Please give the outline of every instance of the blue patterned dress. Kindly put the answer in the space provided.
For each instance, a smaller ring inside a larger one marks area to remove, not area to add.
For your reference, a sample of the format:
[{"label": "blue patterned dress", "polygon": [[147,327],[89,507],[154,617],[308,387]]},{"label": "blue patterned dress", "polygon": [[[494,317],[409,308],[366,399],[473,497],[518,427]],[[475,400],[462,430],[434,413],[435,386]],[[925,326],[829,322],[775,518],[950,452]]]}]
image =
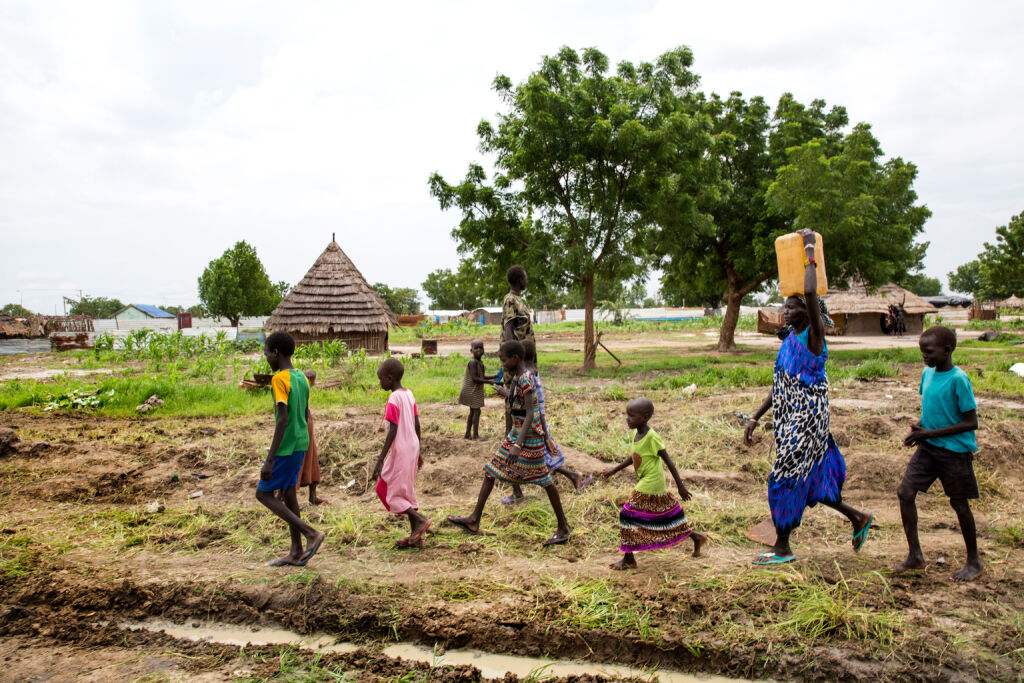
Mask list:
[{"label": "blue patterned dress", "polygon": [[816,356],[808,349],[808,329],[800,333],[791,333],[785,339],[776,359],[772,390],[774,434],[777,454],[769,479],[769,503],[774,524],[781,531],[794,529],[800,525],[804,509],[820,502],[841,503],[841,492],[846,474],[845,462],[830,432],[829,385],[825,369],[828,354],[826,344],[820,356]]}]

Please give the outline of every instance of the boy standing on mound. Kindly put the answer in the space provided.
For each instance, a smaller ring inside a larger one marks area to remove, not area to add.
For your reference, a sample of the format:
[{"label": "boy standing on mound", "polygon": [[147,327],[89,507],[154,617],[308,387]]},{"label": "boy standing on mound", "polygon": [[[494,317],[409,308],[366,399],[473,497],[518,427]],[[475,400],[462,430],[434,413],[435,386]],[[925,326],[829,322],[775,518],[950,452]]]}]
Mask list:
[{"label": "boy standing on mound", "polygon": [[[295,346],[292,336],[284,332],[273,332],[265,341],[264,354],[274,373],[271,383],[275,405],[275,431],[264,463],[261,469],[256,498],[273,513],[289,524],[291,539],[289,554],[269,562],[270,566],[304,566],[320,548],[325,536],[301,520],[296,492],[305,453],[309,445],[308,422],[310,417],[308,403],[310,389],[306,376],[293,368],[291,361]],[[284,490],[283,500],[274,496],[274,490]],[[307,543],[305,551],[302,542],[303,536]]]},{"label": "boy standing on mound", "polygon": [[905,560],[891,569],[898,574],[913,569],[923,569],[926,563],[921,549],[918,532],[918,516],[915,500],[918,491],[926,492],[935,480],[939,479],[957,515],[966,546],[967,558],[965,566],[952,575],[953,581],[973,581],[984,571],[978,553],[975,521],[967,500],[979,498],[979,490],[973,467],[973,455],[977,450],[975,435],[978,426],[977,409],[970,381],[966,373],[952,364],[952,354],[956,346],[956,333],[944,326],[935,326],[925,331],[920,338],[919,345],[926,368],[921,379],[922,411],[920,422],[911,426],[911,431],[904,440],[904,446],[917,446],[897,491],[904,530],[908,541],[909,553]]}]

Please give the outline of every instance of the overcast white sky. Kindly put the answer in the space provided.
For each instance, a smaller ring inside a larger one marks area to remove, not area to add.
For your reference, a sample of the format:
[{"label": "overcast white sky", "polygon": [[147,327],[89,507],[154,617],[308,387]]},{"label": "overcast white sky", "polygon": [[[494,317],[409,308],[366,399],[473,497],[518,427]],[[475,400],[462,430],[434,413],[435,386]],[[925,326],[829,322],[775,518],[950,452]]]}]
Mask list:
[{"label": "overcast white sky", "polygon": [[1024,4],[1017,2],[689,2],[661,0],[610,2],[222,2],[0,2],[0,304],[17,300],[40,312],[53,311],[62,294],[118,297],[127,303],[195,304],[197,278],[207,263],[241,238],[254,244],[272,279],[297,283],[329,241],[332,233],[369,281],[417,288],[432,269],[455,266],[459,257],[449,233],[459,216],[442,213],[427,191],[427,177],[435,169],[454,181],[477,159],[476,123],[501,108],[489,84],[498,72],[519,81],[562,45],[600,48],[613,62],[650,60],[679,44],[692,47],[703,89],[765,96],[772,105],[785,90],[805,102],[817,97],[847,107],[852,121],[870,122],[886,153],[918,164],[917,192],[934,214],[926,227],[928,274],[939,277],[975,256],[997,227],[1024,210],[1024,78]]}]

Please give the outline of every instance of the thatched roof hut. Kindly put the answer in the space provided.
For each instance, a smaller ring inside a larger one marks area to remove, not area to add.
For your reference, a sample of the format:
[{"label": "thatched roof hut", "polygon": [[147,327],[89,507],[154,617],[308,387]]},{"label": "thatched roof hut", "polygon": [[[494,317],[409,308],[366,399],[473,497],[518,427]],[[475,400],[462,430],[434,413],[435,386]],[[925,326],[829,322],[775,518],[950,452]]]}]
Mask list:
[{"label": "thatched roof hut", "polygon": [[375,292],[336,242],[332,241],[301,280],[278,305],[264,325],[265,331],[287,331],[300,343],[342,339],[352,349],[364,348],[371,352],[382,352],[388,349],[388,329],[396,324],[395,316],[380,296]]},{"label": "thatched roof hut", "polygon": [[1024,309],[1024,299],[1014,295],[1004,300],[998,302],[998,307],[1018,310],[1020,309]]},{"label": "thatched roof hut", "polygon": [[886,333],[885,318],[889,311],[889,306],[903,304],[907,331],[908,334],[918,334],[924,330],[924,315],[937,313],[938,309],[917,295],[894,284],[886,284],[872,290],[862,284],[856,284],[845,290],[830,289],[827,295],[823,297],[836,324],[835,334],[878,335]]},{"label": "thatched roof hut", "polygon": [[27,323],[6,314],[0,312],[0,338],[12,339],[21,338],[29,338],[31,330]]}]

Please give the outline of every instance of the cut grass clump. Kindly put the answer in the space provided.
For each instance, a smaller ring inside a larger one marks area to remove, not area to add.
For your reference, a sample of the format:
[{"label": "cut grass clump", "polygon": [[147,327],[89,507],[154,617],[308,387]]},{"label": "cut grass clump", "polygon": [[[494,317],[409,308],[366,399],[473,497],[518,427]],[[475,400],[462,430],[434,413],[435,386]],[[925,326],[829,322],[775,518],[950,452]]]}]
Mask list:
[{"label": "cut grass clump", "polygon": [[[842,578],[832,585],[819,580],[809,580],[793,584],[777,598],[788,603],[790,607],[787,618],[777,623],[776,627],[781,630],[793,632],[817,640],[836,638],[858,641],[873,642],[890,648],[895,646],[903,625],[903,616],[895,611],[881,610],[864,604],[862,593],[854,589],[846,578]],[[881,576],[873,572],[883,582]]]},{"label": "cut grass clump", "polygon": [[646,640],[652,638],[656,629],[652,626],[649,608],[637,604],[635,600],[614,590],[612,582],[605,580],[584,580],[553,577],[541,583],[540,589],[544,593],[536,597],[543,605],[553,597],[560,598],[560,613],[554,620],[555,625],[570,629],[599,629],[635,635]]},{"label": "cut grass clump", "polygon": [[894,362],[879,358],[866,361],[857,366],[854,372],[854,376],[859,379],[893,378],[899,376],[900,372],[900,368],[898,364]]}]

